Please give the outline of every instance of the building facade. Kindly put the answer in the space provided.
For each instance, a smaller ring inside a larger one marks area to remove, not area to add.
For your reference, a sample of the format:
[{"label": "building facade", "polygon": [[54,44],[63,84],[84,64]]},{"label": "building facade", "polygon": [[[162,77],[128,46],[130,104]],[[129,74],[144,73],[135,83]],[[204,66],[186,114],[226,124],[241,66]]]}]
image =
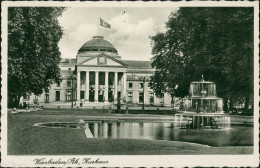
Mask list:
[{"label": "building facade", "polygon": [[142,61],[122,60],[115,47],[101,36],[94,36],[91,40],[85,43],[78,51],[76,59],[62,59],[59,65],[61,70],[62,82],[59,84],[55,84],[50,87],[49,92],[45,93],[40,96],[30,96],[28,101],[32,102],[47,103],[63,102],[64,103],[73,101],[72,99],[78,102],[82,102],[84,107],[84,105],[101,103],[110,104],[116,103],[118,99],[129,104],[143,104],[171,106],[171,99],[170,95],[166,94],[161,98],[156,97],[153,91],[149,86],[149,78],[155,71],[151,66],[151,61]]}]

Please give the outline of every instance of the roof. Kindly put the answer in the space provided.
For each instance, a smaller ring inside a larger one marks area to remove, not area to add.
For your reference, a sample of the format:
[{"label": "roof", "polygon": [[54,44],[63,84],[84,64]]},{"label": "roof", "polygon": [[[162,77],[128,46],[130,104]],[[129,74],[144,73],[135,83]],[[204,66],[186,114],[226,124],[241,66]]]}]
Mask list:
[{"label": "roof", "polygon": [[75,66],[76,64],[76,59],[66,58],[62,58],[60,61],[59,66]]},{"label": "roof", "polygon": [[[127,75],[127,80],[130,81],[143,81],[144,80],[144,76],[132,75]],[[150,80],[150,76],[145,76],[145,81],[149,81]]]},{"label": "roof", "polygon": [[130,68],[136,68],[149,69],[153,69],[151,65],[151,61],[142,61],[128,60],[120,60],[129,66],[127,67]]},{"label": "roof", "polygon": [[92,38],[91,40],[86,42],[79,50],[79,52],[84,51],[88,51],[94,49],[107,49],[111,50],[115,52],[117,52],[117,50],[115,48],[111,43],[106,40],[105,40],[103,36],[93,36],[93,40]]},{"label": "roof", "polygon": [[[116,59],[111,56],[108,55],[104,53],[101,53],[101,54],[94,56],[81,62],[82,63],[86,61],[97,57],[102,55],[107,57],[123,65],[123,66],[127,66],[128,69],[144,69],[143,73],[151,73],[146,71],[148,69],[153,69],[151,65],[151,61],[143,61],[127,60],[120,60]],[[61,66],[66,66],[64,67],[71,66],[75,66],[76,64],[76,59],[64,58],[62,58],[59,64]],[[138,72],[143,72],[139,70],[138,70]]]}]

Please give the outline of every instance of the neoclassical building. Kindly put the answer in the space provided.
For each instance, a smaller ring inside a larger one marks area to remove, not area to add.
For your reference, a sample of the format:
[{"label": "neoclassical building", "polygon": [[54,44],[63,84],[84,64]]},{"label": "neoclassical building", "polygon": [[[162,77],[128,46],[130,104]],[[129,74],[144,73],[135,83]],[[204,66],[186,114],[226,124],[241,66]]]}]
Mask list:
[{"label": "neoclassical building", "polygon": [[151,66],[151,61],[123,60],[115,47],[101,36],[94,36],[91,40],[85,43],[78,51],[76,59],[62,59],[59,65],[61,70],[62,82],[59,84],[55,84],[49,88],[49,92],[45,93],[40,96],[30,96],[30,102],[51,103],[63,103],[70,102],[73,98],[77,103],[82,102],[84,107],[90,104],[114,104],[118,99],[129,104],[143,104],[143,100],[145,104],[170,106],[171,100],[170,96],[166,94],[161,98],[157,98],[152,90],[149,86],[149,78],[155,71]]}]

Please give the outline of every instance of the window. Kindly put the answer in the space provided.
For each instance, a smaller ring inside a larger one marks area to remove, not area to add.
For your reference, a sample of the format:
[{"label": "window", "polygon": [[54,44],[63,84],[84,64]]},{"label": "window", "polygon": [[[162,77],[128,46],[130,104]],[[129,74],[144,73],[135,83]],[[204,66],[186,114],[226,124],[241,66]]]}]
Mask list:
[{"label": "window", "polygon": [[56,83],[58,84],[55,86],[60,87],[60,83]]},{"label": "window", "polygon": [[90,72],[89,75],[89,85],[95,85],[95,72]]},{"label": "window", "polygon": [[83,77],[83,74],[80,74],[80,85],[86,84],[85,83],[85,77]]},{"label": "window", "polygon": [[140,83],[140,88],[143,88],[143,83]]},{"label": "window", "polygon": [[154,102],[154,93],[150,92],[150,96],[149,101],[150,99],[150,104],[153,104]]},{"label": "window", "polygon": [[105,85],[105,73],[104,72],[100,72],[99,75],[98,84],[101,85]]},{"label": "window", "polygon": [[129,88],[132,88],[133,87],[133,83],[129,83]]},{"label": "window", "polygon": [[139,103],[143,103],[144,95],[143,97],[143,92],[139,92]]},{"label": "window", "polygon": [[71,101],[72,99],[72,93],[71,95],[72,92],[71,91],[67,91],[66,94],[66,101]]},{"label": "window", "polygon": [[71,68],[68,68],[68,70],[71,70]]},{"label": "window", "polygon": [[71,87],[71,81],[68,80],[67,83],[67,87]]},{"label": "window", "polygon": [[85,93],[84,95],[85,92],[84,91],[80,91],[80,99],[84,99],[85,95],[84,97]]},{"label": "window", "polygon": [[132,104],[133,100],[133,92],[128,92],[128,102],[131,102]]}]

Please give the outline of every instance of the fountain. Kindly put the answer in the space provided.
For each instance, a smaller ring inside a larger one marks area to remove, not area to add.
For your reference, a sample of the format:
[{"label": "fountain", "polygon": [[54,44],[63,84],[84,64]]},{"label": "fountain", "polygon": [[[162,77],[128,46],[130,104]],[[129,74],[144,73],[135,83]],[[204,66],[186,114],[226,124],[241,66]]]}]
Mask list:
[{"label": "fountain", "polygon": [[222,106],[222,99],[218,97],[217,98],[216,89],[216,84],[213,82],[208,81],[204,81],[204,78],[202,74],[202,80],[198,82],[191,82],[190,87],[190,103],[186,109],[187,111],[184,112],[180,114],[176,114],[175,116],[174,127],[177,128],[200,129],[226,129],[230,128],[230,118],[229,116],[224,114]]}]

